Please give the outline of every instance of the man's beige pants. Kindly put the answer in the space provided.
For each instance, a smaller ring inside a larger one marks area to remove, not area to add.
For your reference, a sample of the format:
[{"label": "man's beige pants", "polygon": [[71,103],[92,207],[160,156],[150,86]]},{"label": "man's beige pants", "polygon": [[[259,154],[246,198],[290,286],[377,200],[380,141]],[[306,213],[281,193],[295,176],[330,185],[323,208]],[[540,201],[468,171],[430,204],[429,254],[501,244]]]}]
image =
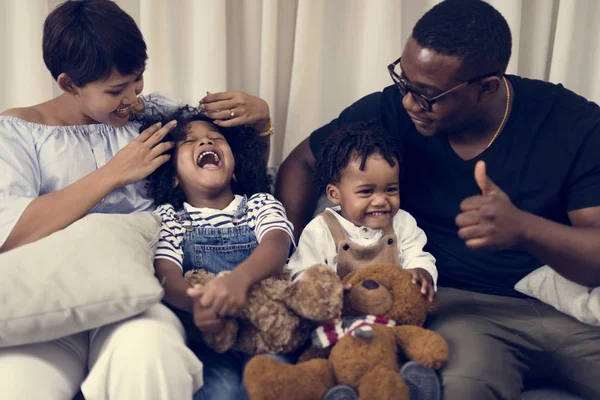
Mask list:
[{"label": "man's beige pants", "polygon": [[519,400],[525,378],[546,378],[552,383],[587,399],[600,399],[600,328],[584,324],[535,299],[495,296],[448,288],[439,288],[440,306],[437,312],[428,320],[427,327],[440,333],[448,341],[450,354],[449,363],[441,372],[445,400],[475,400],[498,399]]}]

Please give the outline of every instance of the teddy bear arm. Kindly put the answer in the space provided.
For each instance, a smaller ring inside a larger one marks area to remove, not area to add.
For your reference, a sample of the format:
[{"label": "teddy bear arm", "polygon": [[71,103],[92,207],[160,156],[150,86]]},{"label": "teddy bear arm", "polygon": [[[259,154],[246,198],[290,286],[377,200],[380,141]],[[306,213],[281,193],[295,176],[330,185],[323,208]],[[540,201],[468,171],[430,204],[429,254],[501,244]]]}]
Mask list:
[{"label": "teddy bear arm", "polygon": [[398,326],[393,328],[399,350],[403,352],[410,360],[416,361],[429,368],[438,369],[442,367],[446,362],[448,358],[448,347],[447,343],[442,336],[435,332],[421,327],[406,325],[404,326]]}]

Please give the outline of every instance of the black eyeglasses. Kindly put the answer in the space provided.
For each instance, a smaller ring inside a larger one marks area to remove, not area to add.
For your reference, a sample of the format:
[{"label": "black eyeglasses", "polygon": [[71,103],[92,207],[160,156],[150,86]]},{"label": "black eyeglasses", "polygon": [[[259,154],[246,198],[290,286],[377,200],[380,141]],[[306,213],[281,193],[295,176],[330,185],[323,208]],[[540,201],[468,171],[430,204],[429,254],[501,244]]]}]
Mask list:
[{"label": "black eyeglasses", "polygon": [[490,73],[470,79],[469,81],[462,83],[434,97],[429,97],[422,94],[400,75],[395,72],[396,66],[400,64],[401,57],[387,67],[391,77],[403,97],[410,93],[416,102],[420,105],[422,109],[428,112],[432,111],[432,105],[445,96],[457,90],[467,86],[481,79],[499,74],[498,72]]}]

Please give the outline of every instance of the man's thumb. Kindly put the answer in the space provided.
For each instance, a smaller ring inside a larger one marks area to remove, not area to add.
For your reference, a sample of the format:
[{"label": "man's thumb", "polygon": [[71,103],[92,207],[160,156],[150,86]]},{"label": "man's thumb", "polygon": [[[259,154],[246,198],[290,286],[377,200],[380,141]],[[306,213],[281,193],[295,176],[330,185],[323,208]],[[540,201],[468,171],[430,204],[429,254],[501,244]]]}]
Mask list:
[{"label": "man's thumb", "polygon": [[486,165],[484,161],[478,161],[475,166],[475,170],[474,174],[476,182],[481,191],[483,195],[488,195],[493,193],[497,188],[493,181],[487,176]]}]

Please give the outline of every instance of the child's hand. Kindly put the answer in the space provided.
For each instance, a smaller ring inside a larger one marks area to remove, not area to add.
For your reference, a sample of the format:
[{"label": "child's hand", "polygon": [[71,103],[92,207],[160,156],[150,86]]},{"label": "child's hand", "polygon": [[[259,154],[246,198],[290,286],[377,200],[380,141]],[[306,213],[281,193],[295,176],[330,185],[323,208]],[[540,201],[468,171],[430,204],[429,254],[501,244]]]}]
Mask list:
[{"label": "child's hand", "polygon": [[239,276],[233,272],[226,275],[217,277],[202,287],[200,297],[198,301],[202,307],[213,309],[218,317],[231,316],[235,316],[242,306],[246,303],[249,285]]},{"label": "child's hand", "polygon": [[195,325],[203,332],[212,333],[218,333],[223,329],[224,325],[224,319],[217,316],[215,312],[212,308],[208,308],[202,307],[197,300],[194,305],[194,310],[193,314],[194,320]]},{"label": "child's hand", "polygon": [[195,285],[195,286],[187,290],[188,295],[194,299],[192,311],[194,323],[201,332],[216,333],[222,330],[224,326],[224,320],[217,315],[214,309],[204,307],[200,304],[199,297],[202,293],[203,288],[202,285]]},{"label": "child's hand", "polygon": [[408,269],[412,276],[412,282],[421,286],[420,290],[422,295],[426,297],[430,302],[433,301],[434,296],[435,292],[433,284],[433,280],[429,272],[422,268],[416,268],[412,269]]}]

